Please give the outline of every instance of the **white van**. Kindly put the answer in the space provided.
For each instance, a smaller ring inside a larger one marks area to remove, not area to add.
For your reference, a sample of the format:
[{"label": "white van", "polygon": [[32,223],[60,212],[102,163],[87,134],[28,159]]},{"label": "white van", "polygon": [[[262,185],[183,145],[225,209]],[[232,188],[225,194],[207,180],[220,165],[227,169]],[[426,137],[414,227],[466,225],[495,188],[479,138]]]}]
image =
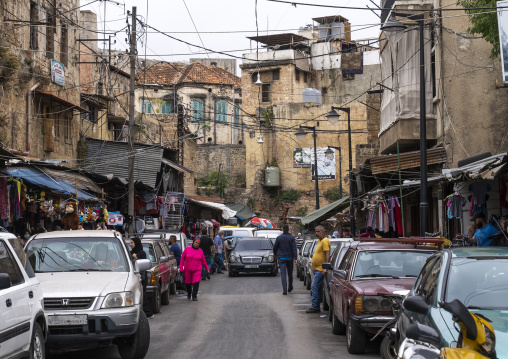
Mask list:
[{"label": "white van", "polygon": [[225,235],[225,237],[229,237],[233,236],[238,237],[253,237],[255,236],[256,228],[254,227],[239,227],[223,226],[219,228],[219,231],[224,231]]},{"label": "white van", "polygon": [[255,237],[263,237],[271,239],[275,239],[280,235],[284,232],[283,231],[278,229],[258,229],[254,234]]}]

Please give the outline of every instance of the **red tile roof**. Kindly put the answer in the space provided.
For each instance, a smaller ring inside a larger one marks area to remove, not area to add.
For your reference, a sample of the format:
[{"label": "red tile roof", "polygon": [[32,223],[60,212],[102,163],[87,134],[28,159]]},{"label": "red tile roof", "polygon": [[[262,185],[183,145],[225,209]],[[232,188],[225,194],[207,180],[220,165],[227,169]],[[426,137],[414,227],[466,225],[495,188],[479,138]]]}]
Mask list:
[{"label": "red tile roof", "polygon": [[214,66],[206,66],[195,62],[185,66],[179,65],[175,65],[168,63],[161,63],[150,66],[136,74],[136,81],[140,83],[166,85],[166,86],[185,83],[196,83],[232,85],[235,87],[241,87],[241,79],[237,76],[221,68]]}]

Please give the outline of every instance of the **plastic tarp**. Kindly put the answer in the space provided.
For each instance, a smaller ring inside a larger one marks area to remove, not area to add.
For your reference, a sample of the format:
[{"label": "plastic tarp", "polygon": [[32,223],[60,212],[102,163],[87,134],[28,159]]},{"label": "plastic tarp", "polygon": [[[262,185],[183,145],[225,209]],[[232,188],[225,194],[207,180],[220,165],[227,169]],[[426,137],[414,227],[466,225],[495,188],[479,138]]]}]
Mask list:
[{"label": "plastic tarp", "polygon": [[194,203],[201,206],[210,208],[222,211],[222,217],[227,220],[230,218],[235,217],[235,216],[237,212],[231,209],[225,205],[220,203],[196,200],[189,197],[188,196],[187,200],[192,203]]},{"label": "plastic tarp", "polygon": [[249,206],[242,204],[227,204],[226,206],[230,208],[231,210],[236,211],[236,217],[243,221],[251,219],[254,215],[252,210]]},{"label": "plastic tarp", "polygon": [[[34,169],[27,167],[21,167],[19,168],[12,168],[5,170],[5,173],[16,178],[21,178],[25,182],[31,185],[47,189],[55,193],[71,196],[76,196],[76,187],[64,181],[54,179],[43,173]],[[78,200],[91,200],[96,199],[94,196],[82,190],[78,189]]]},{"label": "plastic tarp", "polygon": [[339,200],[329,204],[317,210],[302,218],[300,222],[304,225],[307,225],[311,223],[320,221],[325,220],[332,216],[338,212],[349,206],[349,195]]},{"label": "plastic tarp", "polygon": [[479,179],[492,180],[505,166],[508,161],[508,153],[501,153],[466,165],[458,168],[448,169],[442,169],[442,174],[450,181],[463,181]]}]

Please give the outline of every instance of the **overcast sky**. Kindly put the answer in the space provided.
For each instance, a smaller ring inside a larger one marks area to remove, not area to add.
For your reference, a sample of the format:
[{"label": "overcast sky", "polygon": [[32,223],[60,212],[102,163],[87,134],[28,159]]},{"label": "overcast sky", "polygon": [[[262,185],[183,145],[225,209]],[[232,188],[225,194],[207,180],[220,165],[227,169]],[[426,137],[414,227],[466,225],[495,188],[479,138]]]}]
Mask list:
[{"label": "overcast sky", "polygon": [[[133,6],[137,6],[137,13],[151,26],[176,38],[217,51],[224,51],[231,55],[241,57],[242,53],[247,53],[256,48],[256,42],[248,40],[246,36],[256,36],[255,0],[109,0],[105,2],[96,0],[81,0],[81,5],[92,3],[81,8],[97,13],[99,30],[103,30],[105,21],[106,31],[118,31],[126,26],[127,10],[131,10]],[[338,9],[298,5],[295,7],[287,4],[258,0],[257,10],[259,34],[262,35],[289,32],[297,33],[298,28],[313,23],[312,17],[340,15],[348,19],[352,26],[352,40],[376,37],[379,35],[379,26],[369,26],[379,22],[379,18],[369,10],[360,10]],[[187,61],[192,57],[208,57],[204,50],[186,44],[157,33],[149,28],[147,37],[138,42],[138,55],[145,55],[145,46],[147,58],[170,61]],[[301,2],[340,6],[375,7],[369,0],[305,0]],[[117,43],[111,47],[121,50],[128,47],[125,42],[126,34],[124,30],[117,33]],[[227,57],[227,55],[210,53],[209,57]]]}]

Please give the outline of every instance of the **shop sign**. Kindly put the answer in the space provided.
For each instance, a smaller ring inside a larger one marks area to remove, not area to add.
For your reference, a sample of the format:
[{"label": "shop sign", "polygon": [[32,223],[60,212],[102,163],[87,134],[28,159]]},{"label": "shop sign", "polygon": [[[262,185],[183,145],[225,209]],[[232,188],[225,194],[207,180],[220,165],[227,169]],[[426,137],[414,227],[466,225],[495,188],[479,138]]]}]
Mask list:
[{"label": "shop sign", "polygon": [[65,76],[64,65],[61,63],[57,61],[52,59],[51,62],[51,81],[62,86],[65,86]]}]

